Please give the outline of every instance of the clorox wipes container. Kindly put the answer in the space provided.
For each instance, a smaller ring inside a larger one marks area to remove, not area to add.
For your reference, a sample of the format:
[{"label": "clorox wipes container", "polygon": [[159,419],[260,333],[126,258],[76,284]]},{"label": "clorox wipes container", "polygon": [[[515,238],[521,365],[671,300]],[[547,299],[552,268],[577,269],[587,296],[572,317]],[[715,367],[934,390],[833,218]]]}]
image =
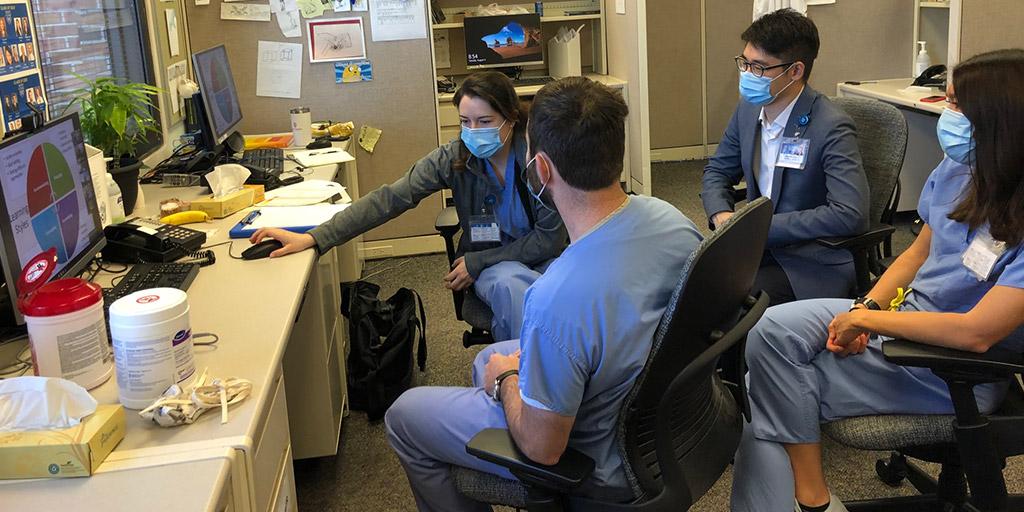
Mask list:
[{"label": "clorox wipes container", "polygon": [[88,390],[97,387],[109,379],[113,368],[103,312],[102,290],[100,286],[78,278],[60,279],[48,283],[56,268],[58,260],[56,249],[52,248],[31,259],[23,269],[17,285],[19,293],[18,308],[24,317],[30,341],[34,372],[38,376],[63,378],[75,382]]},{"label": "clorox wipes container", "polygon": [[109,307],[110,329],[113,343],[120,402],[128,409],[144,409],[163,394],[167,388],[175,384],[187,387],[195,378],[195,366],[187,296],[184,291],[173,288],[154,288],[135,292],[116,301]]}]

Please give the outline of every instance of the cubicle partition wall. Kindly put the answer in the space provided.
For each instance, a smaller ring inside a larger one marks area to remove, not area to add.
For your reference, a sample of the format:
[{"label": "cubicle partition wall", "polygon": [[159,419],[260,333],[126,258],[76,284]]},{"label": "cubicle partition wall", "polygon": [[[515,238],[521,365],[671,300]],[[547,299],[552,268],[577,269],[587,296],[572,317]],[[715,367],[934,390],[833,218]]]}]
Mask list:
[{"label": "cubicle partition wall", "polygon": [[1024,26],[1024,3],[1020,0],[959,0],[962,4],[959,14],[960,18],[959,35],[959,60],[964,60],[976,54],[1003,48],[1024,48],[1024,30],[1020,27]]},{"label": "cubicle partition wall", "polygon": [[[373,81],[336,84],[334,62],[309,64],[308,38],[305,34],[307,19],[301,19],[303,36],[285,39],[273,15],[270,21],[233,21],[220,19],[221,0],[211,0],[208,5],[197,5],[191,1],[185,1],[192,51],[199,51],[218,44],[225,44],[235,78],[244,117],[239,130],[248,134],[290,131],[289,109],[298,106],[310,107],[314,120],[353,121],[357,127],[368,125],[382,129],[383,134],[372,155],[359,148],[352,150],[357,159],[359,187],[364,194],[393,181],[407,171],[414,162],[437,147],[438,127],[430,40],[426,38],[391,42],[373,42],[368,12],[333,13],[329,4],[325,14],[315,20],[357,16],[363,16],[367,59],[372,63]],[[301,100],[256,96],[257,45],[260,40],[303,44]],[[433,223],[441,207],[440,198],[427,198],[415,209],[365,235],[364,240],[390,239],[434,234]],[[424,19],[427,24],[430,18],[427,12]]]}]

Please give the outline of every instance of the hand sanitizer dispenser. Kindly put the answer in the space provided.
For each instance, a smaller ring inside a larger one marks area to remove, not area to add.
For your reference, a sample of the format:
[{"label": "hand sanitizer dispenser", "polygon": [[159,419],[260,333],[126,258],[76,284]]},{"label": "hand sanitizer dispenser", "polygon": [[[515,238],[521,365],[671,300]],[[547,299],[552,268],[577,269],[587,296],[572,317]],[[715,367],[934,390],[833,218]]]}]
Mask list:
[{"label": "hand sanitizer dispenser", "polygon": [[920,50],[917,55],[915,65],[914,76],[920,76],[925,70],[931,66],[931,62],[930,57],[926,50],[926,41],[919,41],[916,43],[920,46]]}]

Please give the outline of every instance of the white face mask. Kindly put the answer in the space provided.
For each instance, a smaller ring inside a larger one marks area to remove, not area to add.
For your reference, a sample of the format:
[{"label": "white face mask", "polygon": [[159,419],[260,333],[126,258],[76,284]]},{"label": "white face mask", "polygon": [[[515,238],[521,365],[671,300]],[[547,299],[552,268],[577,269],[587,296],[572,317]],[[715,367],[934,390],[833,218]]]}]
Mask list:
[{"label": "white face mask", "polygon": [[[540,203],[542,207],[552,211],[556,211],[554,207],[549,205],[542,199],[542,195],[546,189],[547,182],[542,183],[540,191],[535,193],[529,179],[529,171],[531,166],[536,162],[537,156],[535,155],[526,165],[523,174],[523,179],[525,182],[528,192]],[[538,182],[539,180],[539,174],[538,176]]]}]

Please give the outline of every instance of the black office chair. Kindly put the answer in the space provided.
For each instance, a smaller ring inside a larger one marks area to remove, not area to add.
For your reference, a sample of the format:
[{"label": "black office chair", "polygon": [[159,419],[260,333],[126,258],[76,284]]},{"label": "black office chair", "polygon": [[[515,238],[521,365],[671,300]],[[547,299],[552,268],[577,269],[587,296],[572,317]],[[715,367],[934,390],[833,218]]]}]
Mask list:
[{"label": "black office chair", "polygon": [[[490,344],[495,341],[490,331],[492,323],[493,314],[489,306],[480,299],[470,289],[470,294],[463,291],[452,291],[456,318],[469,324],[471,328],[463,333],[463,343],[464,347],[483,344]],[[435,228],[445,240],[446,253],[450,265],[454,263],[457,256],[457,247],[455,241],[455,237],[461,230],[458,214],[454,206],[450,206],[443,209],[438,215],[435,222]]]},{"label": "black office chair", "polygon": [[[883,354],[887,361],[904,366],[928,368],[944,380],[950,389],[956,415],[885,415],[848,418],[823,425],[823,433],[842,444],[864,450],[893,450],[889,460],[878,460],[875,470],[883,482],[896,487],[906,478],[923,495],[899,497],[844,503],[850,511],[1024,511],[1024,495],[1008,495],[1002,472],[1007,457],[1024,454],[1024,392],[1016,376],[1024,372],[1024,356],[996,346],[983,355],[920,344],[905,340],[896,340],[883,343]],[[980,414],[973,390],[976,385],[992,382],[1010,382],[1007,395],[996,412],[987,416]],[[907,457],[942,464],[938,481],[909,461]]]},{"label": "black office chair", "polygon": [[858,296],[868,293],[872,284],[872,275],[877,276],[883,272],[882,258],[892,256],[893,218],[899,202],[899,177],[904,161],[908,136],[907,120],[895,106],[875,100],[857,98],[839,97],[831,100],[851,117],[857,129],[857,141],[870,191],[869,228],[865,233],[856,236],[819,238],[817,243],[835,250],[845,249],[853,254],[857,284],[852,296]]},{"label": "black office chair", "polygon": [[531,512],[568,510],[603,511],[676,511],[689,509],[718,479],[733,458],[740,439],[747,410],[745,388],[727,388],[714,372],[720,355],[729,348],[743,345],[747,334],[768,307],[768,296],[761,291],[756,299],[749,295],[767,237],[773,209],[764,197],[753,201],[701,244],[688,261],[656,333],[647,363],[623,404],[619,414],[616,440],[635,499],[629,503],[608,503],[574,493],[593,470],[594,460],[569,447],[555,466],[544,466],[527,459],[515,446],[507,430],[493,429],[483,430],[467,444],[467,453],[508,468],[519,480],[509,480],[462,467],[453,467],[454,482],[461,493],[477,501],[526,509]]}]

